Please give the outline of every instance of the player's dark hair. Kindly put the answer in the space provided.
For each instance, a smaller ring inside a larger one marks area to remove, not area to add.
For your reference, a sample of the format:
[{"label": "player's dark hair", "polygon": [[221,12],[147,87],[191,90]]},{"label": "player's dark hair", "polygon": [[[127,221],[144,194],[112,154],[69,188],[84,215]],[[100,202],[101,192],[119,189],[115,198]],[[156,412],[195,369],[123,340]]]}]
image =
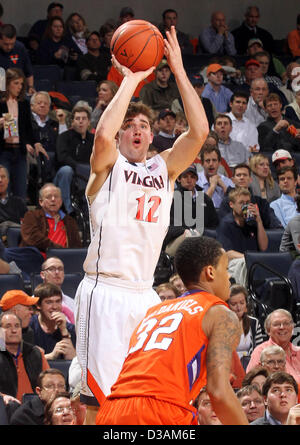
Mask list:
[{"label": "player's dark hair", "polygon": [[174,261],[175,267],[185,286],[197,282],[204,267],[211,265],[216,267],[223,252],[222,250],[222,246],[216,239],[203,236],[193,237],[187,238],[181,243],[176,252]]}]

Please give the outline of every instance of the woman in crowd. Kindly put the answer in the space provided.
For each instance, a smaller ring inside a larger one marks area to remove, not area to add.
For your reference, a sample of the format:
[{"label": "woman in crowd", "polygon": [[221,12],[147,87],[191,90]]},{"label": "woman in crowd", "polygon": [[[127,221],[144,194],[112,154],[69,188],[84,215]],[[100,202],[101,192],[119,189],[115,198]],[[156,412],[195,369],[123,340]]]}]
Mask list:
[{"label": "woman in crowd", "polygon": [[261,366],[256,366],[246,374],[242,382],[242,387],[248,386],[251,385],[256,385],[262,392],[262,389],[263,385],[269,374],[268,370],[265,368]]},{"label": "woman in crowd", "polygon": [[34,145],[34,138],[31,120],[31,114],[29,102],[25,100],[26,84],[26,80],[24,74],[20,69],[14,68],[10,68],[6,70],[6,90],[3,94],[0,101],[0,164],[7,168],[10,176],[10,190],[13,194],[26,199],[27,193],[27,152],[34,156],[40,144]]},{"label": "woman in crowd", "polygon": [[161,300],[163,301],[167,299],[172,299],[176,298],[180,296],[180,293],[178,289],[172,284],[168,282],[158,285],[155,289]]},{"label": "woman in crowd", "polygon": [[228,302],[230,309],[235,312],[240,322],[242,334],[241,335],[240,342],[236,350],[244,369],[246,368],[250,359],[251,353],[256,346],[264,341],[261,325],[257,319],[248,315],[247,298],[247,290],[242,286],[237,284],[231,285],[230,296]]},{"label": "woman in crowd", "polygon": [[98,99],[96,105],[92,113],[91,118],[91,127],[96,128],[98,122],[103,112],[112,99],[115,95],[119,87],[113,82],[108,80],[102,80],[97,87]]},{"label": "woman in crowd", "polygon": [[60,17],[53,17],[48,24],[43,38],[40,44],[37,54],[37,61],[41,64],[55,64],[64,67],[68,64],[72,64],[78,58],[79,49],[75,42],[70,38],[72,37],[66,35],[65,30],[65,25],[63,19]]},{"label": "woman in crowd", "polygon": [[70,14],[66,21],[66,29],[71,38],[75,43],[78,48],[78,54],[87,54],[86,38],[88,37],[89,33],[86,23],[84,19],[80,14],[75,12],[75,13]]},{"label": "woman in crowd", "polygon": [[253,194],[261,197],[267,200],[269,203],[281,196],[281,194],[279,186],[272,176],[270,168],[269,161],[268,157],[260,153],[250,158],[249,163],[250,168],[252,172],[252,183],[250,184],[250,188]]},{"label": "woman in crowd", "polygon": [[66,392],[60,392],[55,394],[55,396],[46,404],[45,409],[45,425],[76,425],[76,418],[72,406],[70,398],[70,394]]}]

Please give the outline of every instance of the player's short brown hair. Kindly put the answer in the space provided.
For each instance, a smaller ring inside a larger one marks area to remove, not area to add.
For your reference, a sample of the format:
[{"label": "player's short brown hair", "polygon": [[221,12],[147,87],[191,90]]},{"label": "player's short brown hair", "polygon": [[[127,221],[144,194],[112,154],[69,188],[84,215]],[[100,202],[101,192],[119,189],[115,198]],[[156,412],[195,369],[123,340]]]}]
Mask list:
[{"label": "player's short brown hair", "polygon": [[150,126],[152,128],[154,121],[154,114],[152,109],[148,106],[141,102],[131,102],[128,107],[124,120],[125,121],[129,118],[133,118],[139,114],[143,114],[144,115],[148,118]]}]

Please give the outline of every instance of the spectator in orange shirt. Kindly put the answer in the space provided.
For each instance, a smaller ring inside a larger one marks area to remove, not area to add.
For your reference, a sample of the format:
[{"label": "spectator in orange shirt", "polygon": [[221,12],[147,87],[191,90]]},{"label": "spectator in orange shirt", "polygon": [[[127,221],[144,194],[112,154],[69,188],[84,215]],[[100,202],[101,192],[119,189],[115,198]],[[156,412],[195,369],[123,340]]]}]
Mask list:
[{"label": "spectator in orange shirt", "polygon": [[22,397],[24,393],[33,393],[37,384],[37,380],[40,372],[49,368],[49,364],[40,348],[22,341],[22,323],[18,316],[9,312],[3,312],[0,317],[0,326],[5,332],[5,350],[0,350],[0,390],[5,402],[15,399],[22,401]]}]

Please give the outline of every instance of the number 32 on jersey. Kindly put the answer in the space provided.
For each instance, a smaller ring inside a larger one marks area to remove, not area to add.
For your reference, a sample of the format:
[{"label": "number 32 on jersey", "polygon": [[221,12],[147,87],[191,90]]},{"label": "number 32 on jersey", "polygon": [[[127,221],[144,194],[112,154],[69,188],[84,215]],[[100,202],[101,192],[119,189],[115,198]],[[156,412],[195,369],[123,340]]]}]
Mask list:
[{"label": "number 32 on jersey", "polygon": [[[137,343],[129,349],[129,354],[130,354],[139,350],[139,349],[143,349],[145,351],[149,351],[154,349],[167,350],[170,346],[173,341],[171,334],[175,332],[178,328],[183,318],[183,314],[179,313],[175,313],[161,319],[160,321],[155,318],[151,318],[142,323],[138,329],[136,333],[137,337]],[[156,326],[156,329],[153,328]]]}]

